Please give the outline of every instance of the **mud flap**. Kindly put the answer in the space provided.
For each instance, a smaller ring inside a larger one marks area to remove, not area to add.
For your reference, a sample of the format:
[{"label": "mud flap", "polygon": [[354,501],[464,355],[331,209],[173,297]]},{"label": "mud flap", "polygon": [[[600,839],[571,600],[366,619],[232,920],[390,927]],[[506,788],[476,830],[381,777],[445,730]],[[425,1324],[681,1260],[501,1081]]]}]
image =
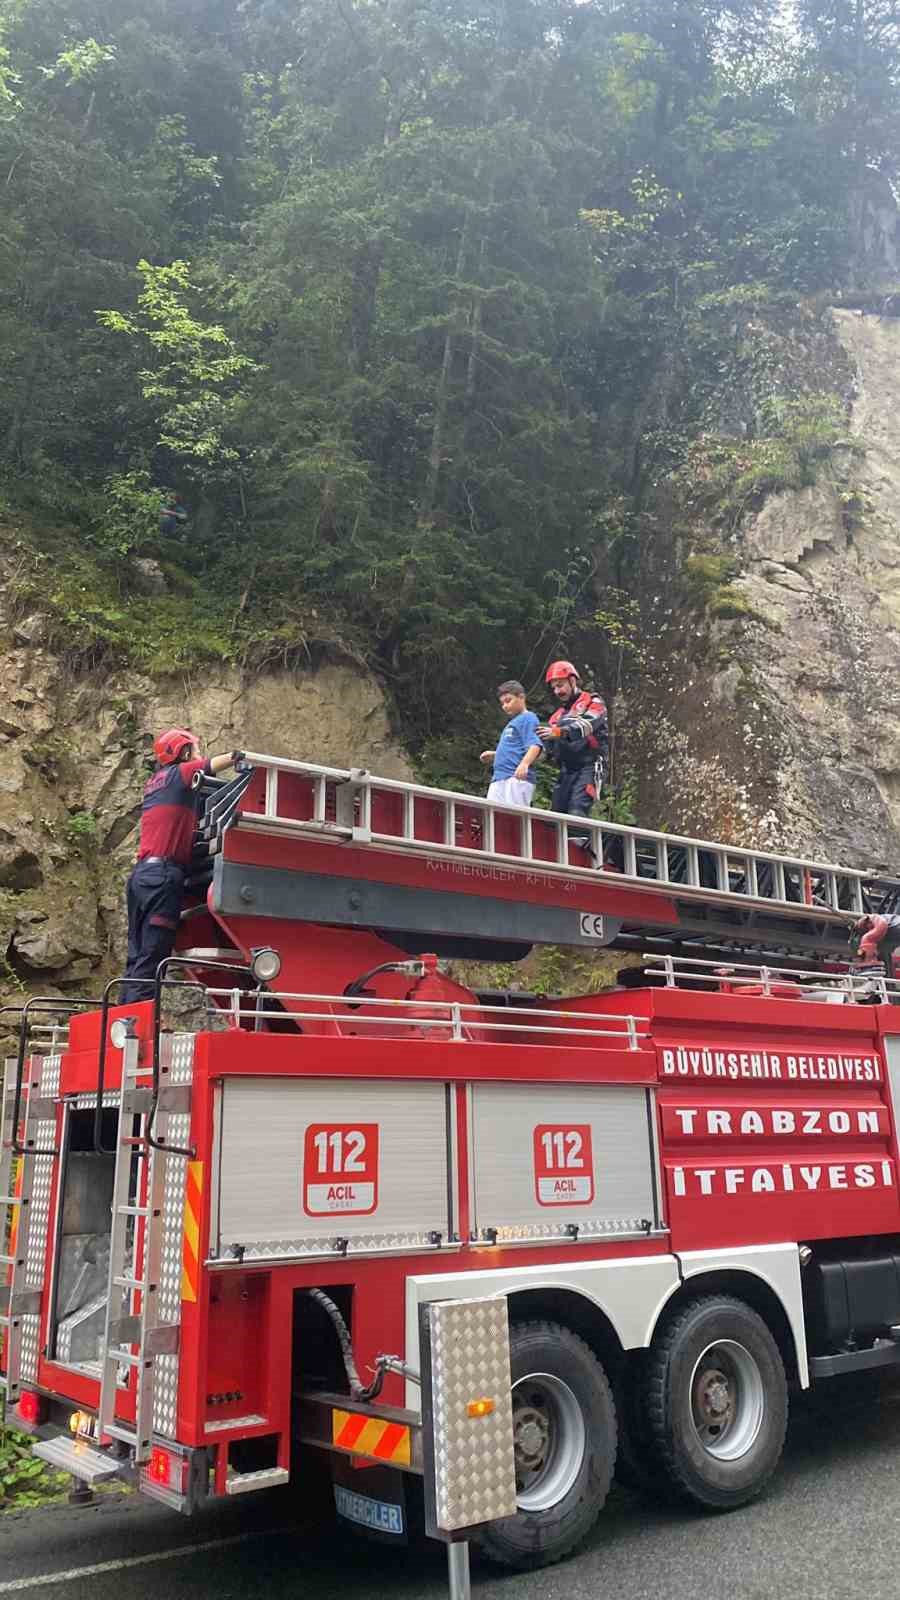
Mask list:
[{"label": "mud flap", "polygon": [[379,1465],[356,1469],[349,1459],[341,1456],[331,1456],[332,1476],[335,1511],[342,1524],[368,1540],[395,1545],[407,1545],[410,1537],[410,1510],[417,1521],[415,1508],[409,1505],[407,1475],[396,1469]]}]

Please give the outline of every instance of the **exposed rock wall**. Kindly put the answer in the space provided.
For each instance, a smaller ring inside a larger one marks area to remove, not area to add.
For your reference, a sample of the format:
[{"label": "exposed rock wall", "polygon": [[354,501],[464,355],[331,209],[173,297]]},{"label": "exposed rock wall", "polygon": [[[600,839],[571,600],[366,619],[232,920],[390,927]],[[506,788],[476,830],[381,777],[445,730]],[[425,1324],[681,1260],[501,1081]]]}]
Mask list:
[{"label": "exposed rock wall", "polygon": [[104,972],[119,971],[124,945],[124,884],[134,853],[139,802],[152,735],[168,725],[186,725],[198,733],[211,753],[236,746],[333,765],[367,765],[388,776],[409,777],[409,765],[391,730],[386,703],[378,683],[349,667],[328,664],[314,673],[269,672],[252,678],[230,669],[200,670],[192,681],[154,681],[129,674],[74,676],[44,643],[39,617],[8,625],[9,648],[0,657],[0,990],[10,999],[22,985],[45,992],[91,992]]},{"label": "exposed rock wall", "polygon": [[838,449],[815,487],[773,496],[743,531],[745,572],[736,585],[762,621],[745,629],[745,649],[764,692],[765,710],[778,750],[774,785],[783,840],[827,859],[900,871],[900,319],[841,310],[833,313],[836,332],[856,370],[850,427],[861,449]]}]

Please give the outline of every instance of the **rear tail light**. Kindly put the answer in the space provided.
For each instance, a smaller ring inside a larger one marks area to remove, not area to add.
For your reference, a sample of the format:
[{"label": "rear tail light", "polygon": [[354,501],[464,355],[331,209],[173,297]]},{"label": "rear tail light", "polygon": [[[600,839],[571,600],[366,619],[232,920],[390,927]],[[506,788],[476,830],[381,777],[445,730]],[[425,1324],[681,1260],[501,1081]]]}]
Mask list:
[{"label": "rear tail light", "polygon": [[185,1494],[188,1471],[188,1458],[160,1446],[154,1446],[145,1470],[148,1482],[153,1485],[167,1489],[179,1494]]},{"label": "rear tail light", "polygon": [[43,1421],[44,1413],[44,1403],[42,1397],[32,1391],[24,1390],[20,1395],[17,1406],[18,1415],[22,1421],[31,1425],[38,1425]]}]

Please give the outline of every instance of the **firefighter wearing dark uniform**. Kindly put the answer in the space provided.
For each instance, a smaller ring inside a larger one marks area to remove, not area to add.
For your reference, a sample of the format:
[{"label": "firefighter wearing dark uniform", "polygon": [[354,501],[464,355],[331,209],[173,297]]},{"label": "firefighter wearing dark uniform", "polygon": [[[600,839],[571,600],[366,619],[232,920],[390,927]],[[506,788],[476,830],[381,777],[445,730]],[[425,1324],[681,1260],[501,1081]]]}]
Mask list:
[{"label": "firefighter wearing dark uniform", "polygon": [[138,856],[127,885],[128,948],[125,978],[136,981],[121,984],[119,1004],[129,1004],[152,997],[152,986],[159,964],[173,953],[185,886],[202,798],[191,786],[196,773],[215,775],[241,760],[241,752],[235,751],[203,760],[197,738],[187,729],[172,728],[160,735],[153,744],[158,767],[143,789]]},{"label": "firefighter wearing dark uniform", "polygon": [[553,791],[550,809],[579,816],[589,816],[602,784],[608,752],[608,725],[606,704],[593,690],[581,689],[580,676],[571,661],[559,660],[550,665],[545,678],[559,704],[547,723],[537,728],[547,756],[559,765],[560,774]]}]

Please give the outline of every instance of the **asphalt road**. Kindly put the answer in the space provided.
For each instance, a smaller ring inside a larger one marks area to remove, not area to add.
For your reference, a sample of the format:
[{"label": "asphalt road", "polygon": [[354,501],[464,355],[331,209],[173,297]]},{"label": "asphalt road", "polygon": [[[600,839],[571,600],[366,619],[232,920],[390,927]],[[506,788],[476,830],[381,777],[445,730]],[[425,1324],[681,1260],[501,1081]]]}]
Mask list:
[{"label": "asphalt road", "polygon": [[[499,1575],[473,1560],[473,1593],[477,1600],[782,1600],[896,1600],[900,1582],[900,1388],[867,1381],[837,1386],[795,1404],[784,1463],[763,1500],[729,1516],[702,1516],[652,1505],[617,1487],[590,1544],[576,1559],[538,1574]],[[0,1518],[0,1593],[64,1600],[158,1600],[161,1594],[184,1600],[438,1600],[446,1594],[443,1551],[431,1545],[400,1551],[360,1543],[344,1534],[299,1532],[286,1490],[254,1500],[216,1505],[193,1523],[134,1497],[110,1498],[92,1509],[52,1508]]]}]

